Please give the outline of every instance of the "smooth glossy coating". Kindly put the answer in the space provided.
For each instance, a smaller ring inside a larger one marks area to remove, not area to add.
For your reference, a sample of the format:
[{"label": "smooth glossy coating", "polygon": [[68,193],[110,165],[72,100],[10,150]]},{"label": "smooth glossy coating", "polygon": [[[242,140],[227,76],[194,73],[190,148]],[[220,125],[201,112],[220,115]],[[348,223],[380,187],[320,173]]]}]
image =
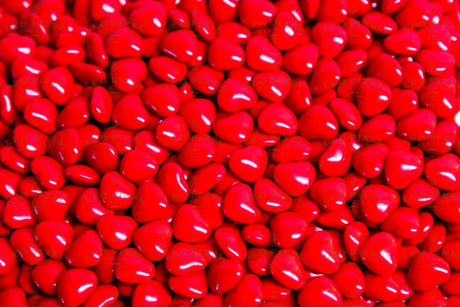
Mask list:
[{"label": "smooth glossy coating", "polygon": [[460,3],[456,0],[159,0],[155,1],[113,0],[0,0],[0,305],[50,307],[165,307],[169,306],[224,307],[397,307],[460,306],[460,157],[460,99]]}]

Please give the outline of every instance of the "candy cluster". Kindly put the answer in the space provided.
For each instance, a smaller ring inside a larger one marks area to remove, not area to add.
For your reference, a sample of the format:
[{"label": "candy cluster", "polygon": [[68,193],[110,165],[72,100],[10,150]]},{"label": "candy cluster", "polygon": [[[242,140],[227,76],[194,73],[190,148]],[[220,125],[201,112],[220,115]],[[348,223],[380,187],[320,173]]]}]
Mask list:
[{"label": "candy cluster", "polygon": [[455,0],[93,0],[0,0],[0,306],[11,307],[118,307],[127,306],[264,307],[287,306],[314,307],[460,307],[460,157],[460,99],[460,3]]}]

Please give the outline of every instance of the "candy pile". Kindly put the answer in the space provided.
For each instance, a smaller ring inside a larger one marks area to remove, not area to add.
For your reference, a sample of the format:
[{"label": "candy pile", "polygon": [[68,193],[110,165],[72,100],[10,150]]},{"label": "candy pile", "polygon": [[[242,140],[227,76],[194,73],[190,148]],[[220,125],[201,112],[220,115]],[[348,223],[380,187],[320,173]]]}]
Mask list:
[{"label": "candy pile", "polygon": [[321,307],[425,307],[460,306],[460,136],[457,132],[460,122],[460,3],[455,0],[139,0],[0,0],[0,306],[75,307],[168,306],[225,307],[280,306]]}]

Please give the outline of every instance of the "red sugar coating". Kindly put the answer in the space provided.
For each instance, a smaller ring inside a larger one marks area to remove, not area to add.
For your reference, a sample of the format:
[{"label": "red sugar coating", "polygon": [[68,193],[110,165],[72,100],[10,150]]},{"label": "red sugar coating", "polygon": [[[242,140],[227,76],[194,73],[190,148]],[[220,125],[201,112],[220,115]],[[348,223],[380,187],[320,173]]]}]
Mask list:
[{"label": "red sugar coating", "polygon": [[197,307],[429,307],[460,307],[460,119],[458,95],[460,60],[460,2],[454,0],[23,0],[0,0],[0,307],[124,307],[192,306]]}]

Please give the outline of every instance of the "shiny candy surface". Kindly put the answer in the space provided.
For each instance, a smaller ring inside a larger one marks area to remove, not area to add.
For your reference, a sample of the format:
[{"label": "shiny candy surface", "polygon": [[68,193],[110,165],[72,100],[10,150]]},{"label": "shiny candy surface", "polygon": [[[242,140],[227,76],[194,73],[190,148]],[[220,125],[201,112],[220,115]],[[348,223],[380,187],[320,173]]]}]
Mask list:
[{"label": "shiny candy surface", "polygon": [[460,86],[459,0],[180,0],[137,1],[131,0],[0,0],[0,305],[55,307],[163,307],[171,306],[222,307],[343,307],[460,306],[460,236],[460,105],[458,101]]}]

